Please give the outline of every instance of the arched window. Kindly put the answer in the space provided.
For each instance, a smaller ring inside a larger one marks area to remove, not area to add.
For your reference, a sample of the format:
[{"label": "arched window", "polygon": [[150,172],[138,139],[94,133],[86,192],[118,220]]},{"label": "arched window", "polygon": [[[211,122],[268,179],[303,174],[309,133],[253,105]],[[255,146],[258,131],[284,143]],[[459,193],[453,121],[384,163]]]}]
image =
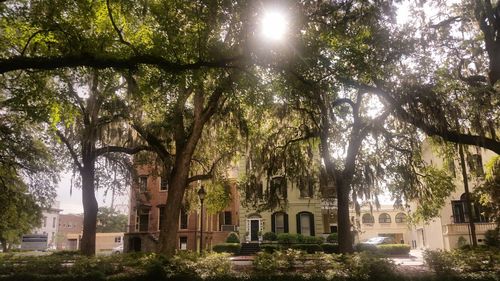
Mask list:
[{"label": "arched window", "polygon": [[407,216],[403,213],[398,213],[395,217],[395,222],[398,223],[406,223],[407,221]]},{"label": "arched window", "polygon": [[386,213],[383,213],[379,215],[379,223],[391,223],[391,217],[390,215]]},{"label": "arched window", "polygon": [[284,233],[288,233],[289,231],[288,220],[288,216],[289,215],[284,212],[276,212],[272,214],[272,218],[271,222],[272,226],[272,232],[276,233],[277,234]]},{"label": "arched window", "polygon": [[315,235],[314,222],[314,216],[312,213],[303,211],[297,214],[296,218],[297,220],[297,233],[307,236],[313,236]]},{"label": "arched window", "polygon": [[362,223],[366,224],[370,224],[374,223],[374,218],[371,214],[367,213],[365,213],[364,215],[363,213],[362,219]]}]

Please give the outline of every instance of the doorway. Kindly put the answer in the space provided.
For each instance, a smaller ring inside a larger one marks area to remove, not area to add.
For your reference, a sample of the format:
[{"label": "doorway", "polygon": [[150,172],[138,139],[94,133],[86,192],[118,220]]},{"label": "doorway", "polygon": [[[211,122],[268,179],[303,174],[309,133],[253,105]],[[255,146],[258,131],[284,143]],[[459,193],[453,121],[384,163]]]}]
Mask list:
[{"label": "doorway", "polygon": [[258,219],[251,219],[250,222],[250,241],[259,241],[259,236],[260,220]]}]

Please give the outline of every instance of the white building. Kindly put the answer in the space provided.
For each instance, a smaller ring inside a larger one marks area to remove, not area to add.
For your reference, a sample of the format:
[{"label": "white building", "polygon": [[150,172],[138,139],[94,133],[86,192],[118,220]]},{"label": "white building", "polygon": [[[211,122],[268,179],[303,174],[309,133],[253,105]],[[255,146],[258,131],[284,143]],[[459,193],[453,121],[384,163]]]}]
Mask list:
[{"label": "white building", "polygon": [[[420,224],[415,226],[412,231],[412,240],[414,240],[417,248],[426,249],[438,249],[449,250],[460,247],[461,244],[472,244],[469,226],[469,219],[465,202],[465,194],[463,179],[459,161],[455,161],[447,167],[454,176],[454,182],[457,188],[446,201],[445,205],[440,211],[440,215],[429,222]],[[470,192],[484,180],[480,175],[484,173],[484,166],[492,158],[497,155],[491,151],[478,148],[471,148],[468,152],[466,168],[467,172]],[[495,228],[496,224],[488,220],[488,218],[481,214],[480,205],[477,203],[473,203],[474,219],[478,245],[484,243],[484,235],[486,231]],[[439,167],[443,167],[444,163],[442,159],[436,156],[432,151],[430,145],[424,145],[423,156],[426,162]],[[412,208],[416,207],[415,203],[410,204]],[[476,176],[469,176],[472,174],[476,174]]]},{"label": "white building", "polygon": [[35,228],[32,232],[32,234],[42,234],[47,235],[47,247],[55,249],[56,245],[56,239],[58,231],[59,223],[59,213],[63,210],[59,209],[60,203],[59,201],[56,201],[52,207],[43,211],[42,214],[43,215],[41,225],[39,228]]}]

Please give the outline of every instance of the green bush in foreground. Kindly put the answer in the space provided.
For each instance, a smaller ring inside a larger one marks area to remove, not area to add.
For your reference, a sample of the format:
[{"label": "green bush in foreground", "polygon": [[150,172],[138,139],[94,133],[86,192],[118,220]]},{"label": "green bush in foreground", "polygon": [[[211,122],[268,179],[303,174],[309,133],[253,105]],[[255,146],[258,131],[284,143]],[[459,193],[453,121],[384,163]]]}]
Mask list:
[{"label": "green bush in foreground", "polygon": [[280,249],[278,244],[261,244],[260,247],[261,251],[268,253],[272,253]]},{"label": "green bush in foreground", "polygon": [[316,244],[294,244],[293,246],[292,244],[292,249],[295,249],[304,251],[310,254],[318,252],[322,252],[322,248],[320,245]]},{"label": "green bush in foreground", "polygon": [[239,243],[221,243],[223,244],[218,244],[213,246],[212,250],[217,253],[226,253],[237,254],[240,252],[241,246]]},{"label": "green bush in foreground", "polygon": [[330,243],[324,243],[320,245],[324,253],[330,254],[334,253],[338,253],[338,244]]}]

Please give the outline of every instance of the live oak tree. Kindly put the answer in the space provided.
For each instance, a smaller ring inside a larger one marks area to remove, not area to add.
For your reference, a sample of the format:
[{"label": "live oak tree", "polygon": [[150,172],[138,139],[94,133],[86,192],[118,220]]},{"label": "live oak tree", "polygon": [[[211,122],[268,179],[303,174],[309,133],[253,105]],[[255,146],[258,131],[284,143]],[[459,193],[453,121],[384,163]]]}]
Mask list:
[{"label": "live oak tree", "polygon": [[1,108],[0,127],[0,204],[2,208],[0,215],[0,241],[4,252],[9,251],[8,246],[19,242],[22,235],[28,233],[34,228],[40,225],[42,216],[42,208],[49,208],[55,195],[55,185],[58,179],[57,174],[58,167],[55,163],[52,155],[46,145],[47,143],[40,132],[44,128],[38,125],[24,113],[15,111],[9,105],[12,101],[6,92],[0,91],[1,96],[0,103]]},{"label": "live oak tree", "polygon": [[97,217],[97,232],[122,232],[126,231],[126,228],[128,220],[128,216],[108,207],[99,207]]}]

